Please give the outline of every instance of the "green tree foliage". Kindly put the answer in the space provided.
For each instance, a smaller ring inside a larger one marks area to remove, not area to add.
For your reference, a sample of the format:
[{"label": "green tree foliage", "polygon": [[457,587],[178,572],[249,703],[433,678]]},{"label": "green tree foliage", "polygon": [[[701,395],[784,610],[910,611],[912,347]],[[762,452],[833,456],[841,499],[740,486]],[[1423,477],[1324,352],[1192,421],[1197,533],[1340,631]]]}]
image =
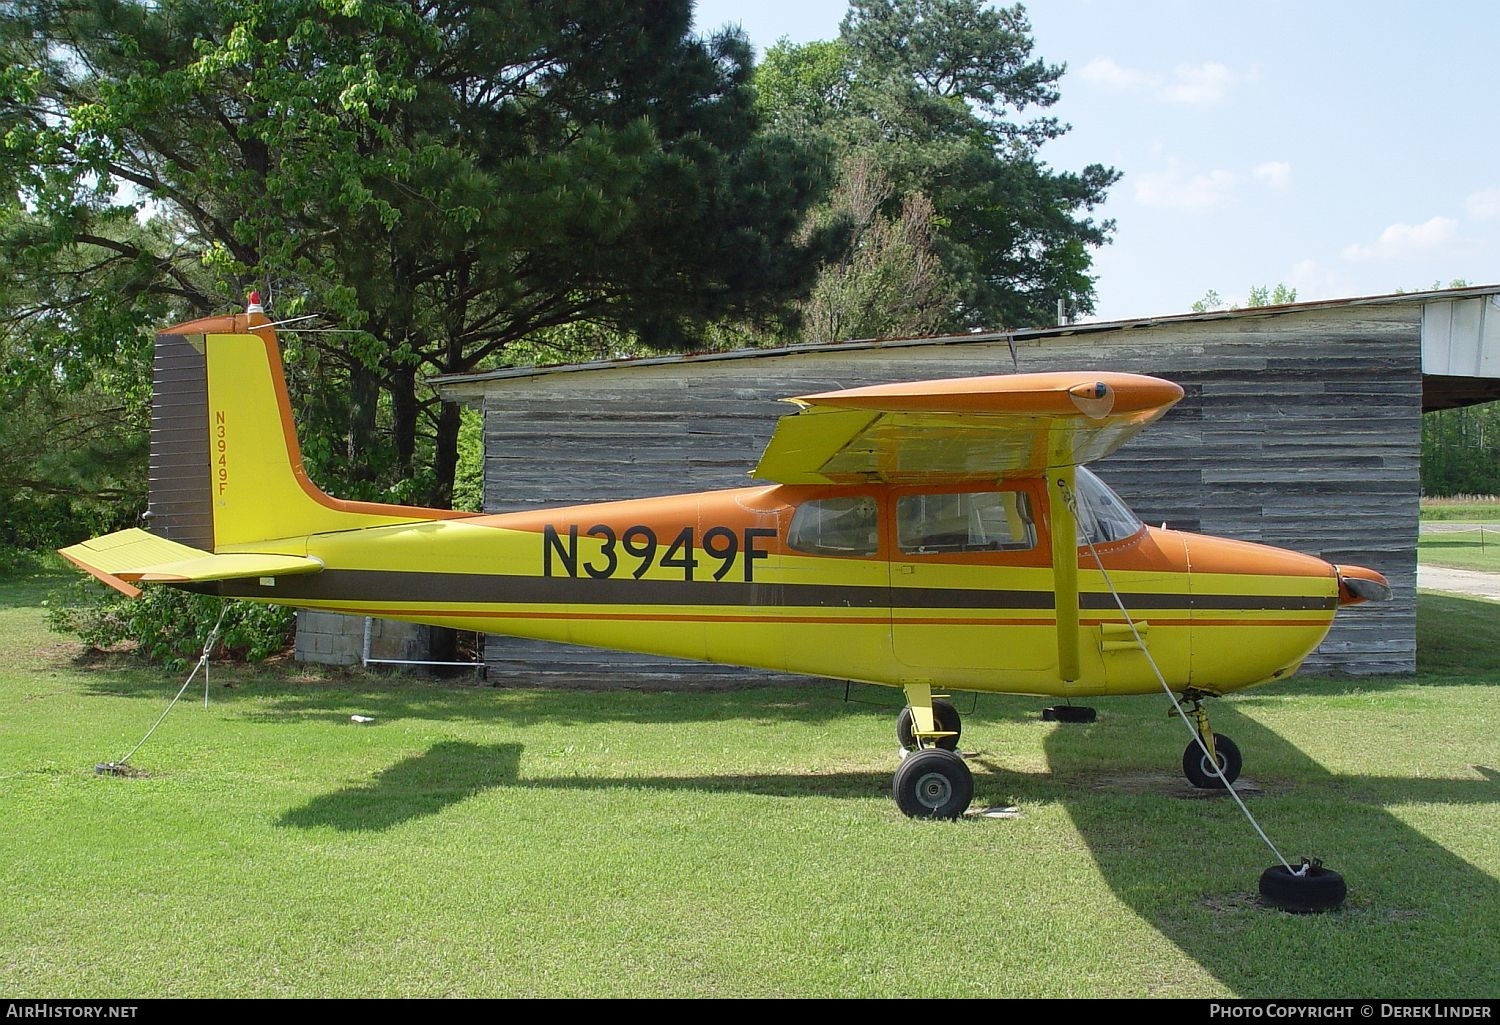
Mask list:
[{"label": "green tree foliage", "polygon": [[466,511],[483,512],[484,489],[483,470],[484,454],[482,417],[478,411],[464,407],[461,411],[461,424],[459,436],[459,452],[454,494],[453,508]]},{"label": "green tree foliage", "polygon": [[[26,549],[50,549],[134,521],[145,508],[149,355],[141,333],[128,330],[121,343],[93,360],[85,357],[69,329],[76,312],[85,317],[89,288],[129,287],[138,279],[112,249],[92,247],[98,260],[90,263],[77,250],[54,253],[50,260],[23,246],[8,275],[0,275],[0,306],[22,320],[0,323],[0,511],[0,545]],[[0,214],[0,234],[9,244],[35,234],[39,221],[15,205]],[[131,221],[118,236],[124,245],[147,234]]]},{"label": "green tree foliage", "polygon": [[1201,297],[1192,303],[1190,308],[1193,313],[1207,313],[1231,308],[1221,295],[1215,289],[1210,289]]},{"label": "green tree foliage", "polygon": [[258,661],[282,652],[292,643],[296,612],[288,608],[190,593],[169,588],[152,588],[139,599],[130,599],[85,577],[47,598],[48,626],[54,631],[79,636],[87,647],[103,650],[127,646],[146,659],[175,668],[184,667],[199,656],[215,625],[222,621],[213,658]]},{"label": "green tree foliage", "polygon": [[824,217],[852,226],[849,245],[840,261],[825,266],[804,309],[802,334],[806,340],[825,344],[853,338],[919,336],[938,332],[956,302],[956,290],[933,246],[935,214],[930,200],[922,193],[907,194],[895,217],[882,213],[892,197],[892,186],[867,156],[856,155],[843,161],[840,181]]},{"label": "green tree foliage", "polygon": [[76,542],[90,535],[132,524],[146,508],[146,430],[140,408],[96,383],[72,391],[35,382],[29,386],[7,389],[7,408],[0,420],[0,544],[27,549],[49,549]]},{"label": "green tree foliage", "polygon": [[1448,497],[1458,495],[1500,495],[1500,403],[1492,402],[1463,408],[1433,411],[1423,415],[1422,425],[1421,483],[1423,496]]},{"label": "green tree foliage", "polygon": [[805,210],[824,186],[817,164],[784,135],[759,134],[751,104],[749,46],[738,33],[692,38],[689,0],[483,0],[416,4],[402,0],[9,0],[0,7],[9,72],[0,78],[0,180],[17,196],[0,263],[46,272],[61,261],[90,268],[66,302],[0,313],[26,338],[40,367],[107,363],[121,344],[172,312],[220,312],[255,285],[266,291],[278,318],[316,312],[329,332],[290,337],[288,360],[315,434],[307,455],[325,478],[373,495],[417,474],[424,436],[432,445],[426,500],[448,501],[456,467],[459,418],[419,388],[422,374],[478,370],[501,358],[507,347],[553,327],[588,321],[659,346],[677,346],[717,316],[781,323],[822,255],[817,238],[796,238]]},{"label": "green tree foliage", "polygon": [[1279,283],[1273,288],[1266,286],[1256,286],[1251,288],[1247,300],[1247,307],[1253,308],[1288,304],[1295,303],[1297,298],[1297,292],[1295,288],[1290,288],[1283,283]]},{"label": "green tree foliage", "polygon": [[[953,284],[953,298],[937,326],[943,330],[1050,323],[1060,297],[1085,314],[1094,308],[1089,249],[1108,242],[1113,225],[1087,216],[1119,177],[1117,172],[1096,163],[1077,173],[1053,171],[1040,157],[1042,145],[1068,130],[1054,118],[1037,114],[1056,102],[1063,68],[1034,57],[1029,23],[1021,6],[992,8],[973,0],[853,0],[837,41],[797,46],[783,41],[771,49],[758,72],[759,101],[771,127],[815,133],[839,160],[868,159],[892,187],[881,213],[893,222],[909,198],[922,195],[931,203],[932,246]],[[851,251],[835,265],[845,272],[855,261]],[[865,242],[856,232],[850,250]]]},{"label": "green tree foliage", "polygon": [[[1248,294],[1245,308],[1254,308],[1295,303],[1297,299],[1297,290],[1282,283],[1273,286],[1252,286]],[[1240,307],[1230,303],[1214,289],[1209,289],[1204,295],[1190,305],[1193,313],[1202,313],[1239,309]]]}]

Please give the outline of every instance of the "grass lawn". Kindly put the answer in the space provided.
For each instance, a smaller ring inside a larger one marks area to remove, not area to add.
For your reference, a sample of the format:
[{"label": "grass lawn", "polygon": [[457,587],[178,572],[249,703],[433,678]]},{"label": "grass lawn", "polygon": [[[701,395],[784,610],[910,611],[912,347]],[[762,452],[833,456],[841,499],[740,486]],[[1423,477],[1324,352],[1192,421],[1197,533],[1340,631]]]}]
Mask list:
[{"label": "grass lawn", "polygon": [[1290,856],[1319,855],[1350,882],[1344,911],[1301,918],[1256,906],[1256,878],[1273,859],[1225,797],[1179,797],[1178,764],[1186,738],[1157,698],[1102,701],[1100,722],[1084,727],[1041,723],[1038,700],[959,697],[979,804],[1017,805],[1019,818],[938,823],[905,820],[889,798],[896,691],[866,690],[867,704],[845,704],[841,685],[699,694],[507,690],[273,669],[214,671],[210,707],[184,699],[133,761],[149,778],[99,777],[93,765],[122,756],[149,727],[181,683],[119,657],[87,660],[40,624],[47,579],[0,584],[0,988],[8,996],[857,996],[1500,997],[1500,720],[1491,683],[1500,671],[1500,606],[1426,594],[1421,599],[1422,674],[1416,679],[1294,680],[1215,703],[1215,728],[1236,738],[1260,793],[1249,804]]},{"label": "grass lawn", "polygon": [[1418,557],[1420,562],[1431,565],[1500,573],[1500,525],[1488,526],[1477,524],[1472,529],[1452,530],[1423,530],[1418,543]]}]

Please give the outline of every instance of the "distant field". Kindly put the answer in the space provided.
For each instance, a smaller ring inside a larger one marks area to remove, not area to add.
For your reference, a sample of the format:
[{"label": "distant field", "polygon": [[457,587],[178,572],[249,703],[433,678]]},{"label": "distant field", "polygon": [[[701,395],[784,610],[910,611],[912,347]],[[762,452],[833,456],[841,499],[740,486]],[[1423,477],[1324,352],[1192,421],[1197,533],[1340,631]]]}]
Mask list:
[{"label": "distant field", "polygon": [[1500,499],[1493,496],[1478,496],[1459,498],[1421,499],[1420,516],[1423,521],[1500,522]]},{"label": "distant field", "polygon": [[1425,594],[1418,601],[1422,675],[1414,679],[1297,679],[1213,703],[1214,724],[1243,750],[1252,808],[1290,855],[1317,854],[1348,877],[1351,898],[1343,912],[1300,918],[1257,906],[1256,877],[1273,859],[1224,797],[1183,798],[1176,774],[1185,738],[1158,698],[1101,701],[1096,725],[1042,724],[1036,699],[959,697],[978,804],[1015,806],[1020,817],[935,823],[905,820],[889,798],[896,692],[868,689],[846,704],[841,685],[699,694],[502,690],[282,667],[213,670],[209,708],[191,692],[134,760],[148,778],[96,776],[94,764],[119,757],[147,730],[181,682],[120,657],[80,659],[74,646],[40,626],[45,579],[0,584],[0,990],[8,997],[627,996],[1500,997],[1500,702],[1500,605]]}]

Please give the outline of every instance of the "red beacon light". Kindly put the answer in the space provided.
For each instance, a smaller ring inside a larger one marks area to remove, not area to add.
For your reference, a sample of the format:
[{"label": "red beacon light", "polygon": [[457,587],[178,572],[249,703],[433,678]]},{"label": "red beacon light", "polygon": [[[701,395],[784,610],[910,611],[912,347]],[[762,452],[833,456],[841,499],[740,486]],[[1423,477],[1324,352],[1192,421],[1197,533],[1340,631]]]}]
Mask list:
[{"label": "red beacon light", "polygon": [[264,309],[259,291],[255,290],[250,292],[248,298],[247,314],[264,313]]}]

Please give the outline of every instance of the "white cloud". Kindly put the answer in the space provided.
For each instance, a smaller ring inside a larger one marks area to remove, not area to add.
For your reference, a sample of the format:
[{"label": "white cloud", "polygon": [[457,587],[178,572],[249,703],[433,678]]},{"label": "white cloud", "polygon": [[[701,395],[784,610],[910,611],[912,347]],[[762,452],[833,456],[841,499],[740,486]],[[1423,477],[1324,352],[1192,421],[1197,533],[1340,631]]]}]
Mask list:
[{"label": "white cloud", "polygon": [[1268,187],[1279,191],[1283,191],[1289,188],[1292,170],[1291,164],[1283,161],[1267,161],[1256,166],[1252,171],[1253,176]]},{"label": "white cloud", "polygon": [[1351,244],[1340,252],[1345,259],[1354,261],[1399,260],[1428,254],[1441,249],[1451,248],[1461,243],[1457,232],[1458,222],[1451,218],[1436,216],[1419,225],[1393,224],[1386,228],[1375,242],[1369,245]]},{"label": "white cloud", "polygon": [[1227,170],[1218,169],[1197,173],[1186,172],[1174,162],[1166,171],[1138,175],[1134,182],[1135,197],[1142,205],[1193,212],[1202,212],[1222,206],[1227,202],[1240,177]]},{"label": "white cloud", "polygon": [[1119,91],[1131,91],[1150,88],[1152,84],[1150,77],[1143,72],[1123,67],[1111,58],[1105,57],[1096,57],[1080,70],[1080,77],[1091,83]]},{"label": "white cloud", "polygon": [[1202,105],[1216,103],[1224,98],[1230,85],[1239,77],[1223,64],[1211,61],[1200,65],[1178,65],[1170,76],[1124,66],[1109,57],[1096,57],[1081,69],[1080,76],[1084,81],[1118,92],[1140,92],[1162,101],[1179,104]]},{"label": "white cloud", "polygon": [[1211,62],[1196,66],[1180,65],[1174,69],[1173,78],[1160,91],[1160,95],[1171,102],[1198,105],[1215,103],[1223,99],[1233,78],[1229,69],[1222,64]]},{"label": "white cloud", "polygon": [[1252,179],[1271,190],[1284,191],[1291,187],[1292,165],[1284,161],[1268,161],[1260,163],[1246,172],[1222,168],[1207,170],[1189,170],[1177,158],[1168,158],[1166,169],[1130,175],[1135,199],[1145,206],[1199,213],[1224,207],[1234,198],[1236,190]]},{"label": "white cloud", "polygon": [[1346,275],[1325,266],[1315,259],[1303,259],[1293,265],[1286,283],[1296,289],[1299,301],[1311,301],[1320,299],[1346,297],[1353,294],[1353,286]]},{"label": "white cloud", "polygon": [[1487,219],[1500,217],[1500,188],[1489,188],[1471,194],[1467,197],[1466,204],[1467,211],[1471,216],[1482,219]]}]

